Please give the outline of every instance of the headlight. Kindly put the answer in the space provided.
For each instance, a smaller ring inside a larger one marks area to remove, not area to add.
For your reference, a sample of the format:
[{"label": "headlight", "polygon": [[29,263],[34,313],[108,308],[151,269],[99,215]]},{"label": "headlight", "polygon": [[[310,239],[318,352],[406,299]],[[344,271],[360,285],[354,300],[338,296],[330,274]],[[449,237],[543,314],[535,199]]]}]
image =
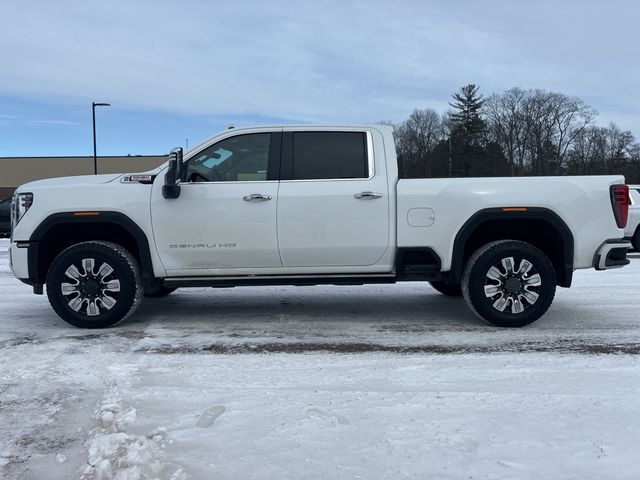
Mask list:
[{"label": "headlight", "polygon": [[11,210],[12,224],[13,226],[17,225],[20,220],[33,204],[33,193],[20,193],[15,195],[14,195],[11,206]]}]

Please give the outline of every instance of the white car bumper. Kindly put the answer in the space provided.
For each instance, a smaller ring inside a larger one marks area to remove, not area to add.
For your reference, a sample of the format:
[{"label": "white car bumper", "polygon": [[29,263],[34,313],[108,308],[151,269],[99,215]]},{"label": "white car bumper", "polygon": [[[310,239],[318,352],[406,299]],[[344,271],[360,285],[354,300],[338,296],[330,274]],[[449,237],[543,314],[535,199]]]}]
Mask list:
[{"label": "white car bumper", "polygon": [[12,241],[10,245],[9,256],[10,268],[13,273],[18,279],[25,280],[29,279],[28,258],[28,243]]}]

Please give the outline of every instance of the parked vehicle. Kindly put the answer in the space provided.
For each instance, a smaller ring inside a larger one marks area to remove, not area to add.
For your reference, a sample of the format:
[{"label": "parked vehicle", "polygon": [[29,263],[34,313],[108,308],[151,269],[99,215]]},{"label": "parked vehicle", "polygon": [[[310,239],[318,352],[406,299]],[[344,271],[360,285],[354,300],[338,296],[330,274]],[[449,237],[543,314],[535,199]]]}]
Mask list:
[{"label": "parked vehicle", "polygon": [[10,235],[11,227],[10,214],[11,198],[6,198],[8,199],[0,200],[0,238],[8,238]]},{"label": "parked vehicle", "polygon": [[377,125],[357,127],[325,126],[266,127],[226,130],[182,156],[182,149],[173,150],[168,163],[149,173],[58,178],[21,185],[15,197],[10,259],[14,274],[41,295],[45,284],[50,303],[61,318],[78,327],[97,328],[115,325],[136,310],[142,296],[164,296],[181,287],[229,287],[243,285],[290,285],[392,283],[400,281],[425,281],[446,295],[462,295],[474,313],[495,326],[519,327],[537,320],[551,305],[557,286],[570,287],[574,269],[593,268],[602,270],[624,266],[629,242],[622,239],[628,213],[628,189],[622,176],[565,177],[399,179],[392,128]]},{"label": "parked vehicle", "polygon": [[629,198],[630,204],[627,225],[625,229],[625,238],[629,239],[631,242],[635,251],[640,251],[640,185],[629,185]]}]

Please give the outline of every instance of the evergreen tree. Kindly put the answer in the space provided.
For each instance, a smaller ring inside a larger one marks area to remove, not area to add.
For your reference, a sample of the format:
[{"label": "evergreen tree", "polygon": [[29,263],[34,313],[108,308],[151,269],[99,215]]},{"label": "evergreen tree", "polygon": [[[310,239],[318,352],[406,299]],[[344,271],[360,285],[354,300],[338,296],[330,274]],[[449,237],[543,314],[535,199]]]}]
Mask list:
[{"label": "evergreen tree", "polygon": [[479,87],[473,84],[469,84],[461,87],[459,92],[453,95],[454,102],[449,104],[456,110],[449,115],[453,126],[453,130],[464,138],[464,143],[468,145],[479,145],[483,143],[486,126],[481,114],[481,110],[484,103],[483,96],[478,94]]}]

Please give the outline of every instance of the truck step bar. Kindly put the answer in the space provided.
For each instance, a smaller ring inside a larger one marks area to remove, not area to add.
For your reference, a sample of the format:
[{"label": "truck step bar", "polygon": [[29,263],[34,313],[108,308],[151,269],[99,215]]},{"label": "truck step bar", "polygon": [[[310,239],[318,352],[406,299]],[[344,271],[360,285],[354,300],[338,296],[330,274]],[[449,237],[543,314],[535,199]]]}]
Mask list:
[{"label": "truck step bar", "polygon": [[365,274],[361,275],[304,275],[282,276],[271,275],[239,276],[228,276],[190,277],[168,278],[163,279],[163,286],[171,288],[192,287],[207,287],[222,288],[240,286],[288,285],[300,286],[319,285],[353,285],[376,284],[389,284],[397,282],[395,274],[372,275]]}]

